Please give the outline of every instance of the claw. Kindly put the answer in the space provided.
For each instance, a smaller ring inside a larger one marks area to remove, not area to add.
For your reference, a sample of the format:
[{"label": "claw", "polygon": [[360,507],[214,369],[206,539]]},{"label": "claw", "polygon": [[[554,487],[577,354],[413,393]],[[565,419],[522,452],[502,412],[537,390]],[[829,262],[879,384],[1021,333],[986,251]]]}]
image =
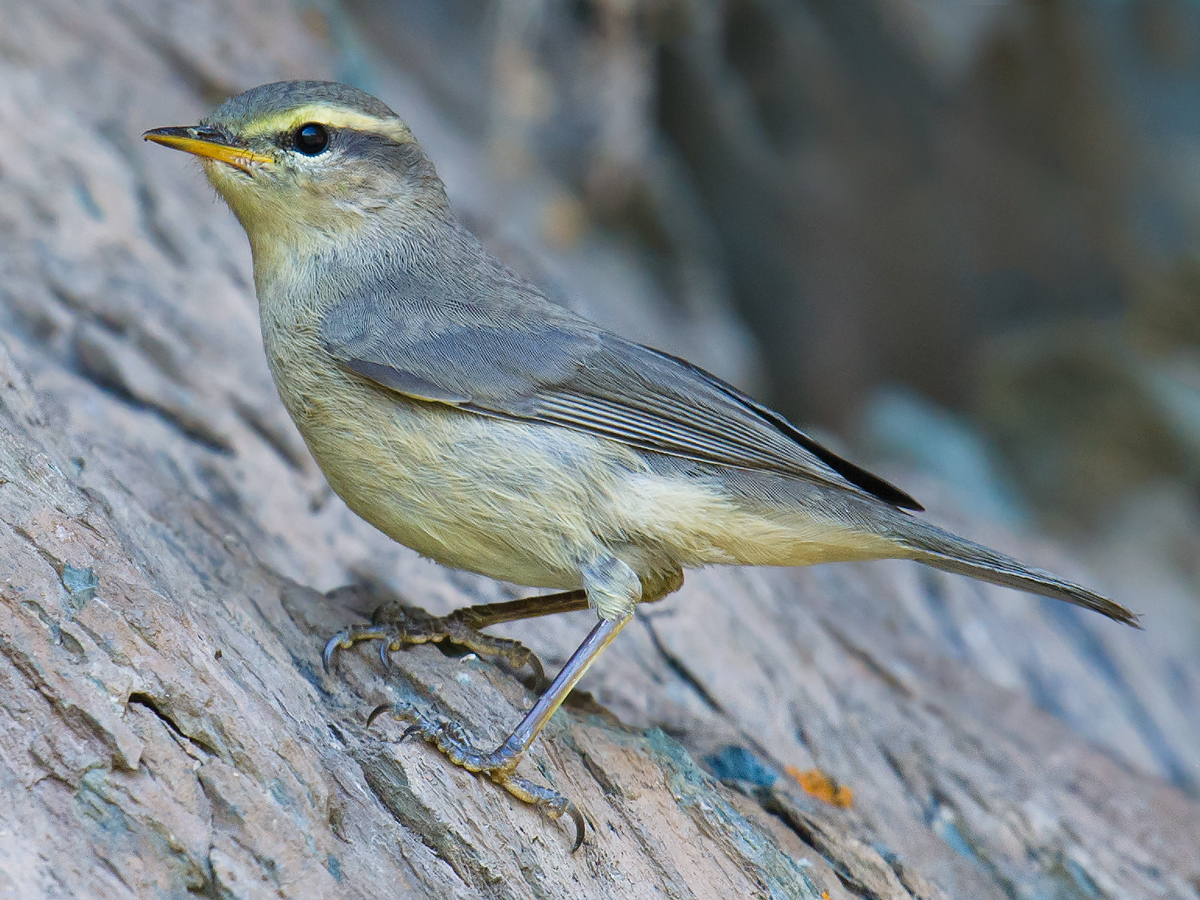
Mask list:
[{"label": "claw", "polygon": [[392,667],[392,663],[390,655],[392,641],[384,640],[380,642],[379,653],[382,666],[386,671],[390,671]]},{"label": "claw", "polygon": [[346,643],[349,633],[346,629],[334,635],[326,644],[322,653],[322,662],[324,670],[326,674],[330,673],[333,660],[335,653],[340,649],[346,649],[351,645]]},{"label": "claw", "polygon": [[571,817],[576,827],[576,837],[570,852],[573,854],[579,850],[584,840],[585,834],[585,821],[582,814],[576,806],[568,801],[569,805],[566,811]]},{"label": "claw", "polygon": [[530,668],[532,672],[532,690],[540,694],[548,687],[548,681],[545,675],[544,669],[539,657],[535,653],[530,652],[526,663]]},{"label": "claw", "polygon": [[369,729],[378,717],[391,709],[391,704],[381,704],[373,709],[367,718],[365,727]]},{"label": "claw", "polygon": [[[385,713],[392,712],[397,718],[401,718],[394,703],[386,703],[375,707],[368,716],[365,728],[369,729],[378,718]],[[414,734],[425,734],[427,727],[424,722],[417,722],[408,726],[396,743],[401,743]]]}]

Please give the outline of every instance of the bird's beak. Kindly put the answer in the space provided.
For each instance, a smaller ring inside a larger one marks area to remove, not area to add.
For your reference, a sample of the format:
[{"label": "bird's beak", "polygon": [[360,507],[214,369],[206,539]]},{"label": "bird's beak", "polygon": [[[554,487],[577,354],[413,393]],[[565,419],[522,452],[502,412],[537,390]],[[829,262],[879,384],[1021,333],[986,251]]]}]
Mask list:
[{"label": "bird's beak", "polygon": [[275,161],[272,157],[258,153],[238,144],[219,130],[209,126],[200,125],[157,128],[144,132],[144,139],[205,158],[214,159],[250,173],[252,163],[271,163]]}]

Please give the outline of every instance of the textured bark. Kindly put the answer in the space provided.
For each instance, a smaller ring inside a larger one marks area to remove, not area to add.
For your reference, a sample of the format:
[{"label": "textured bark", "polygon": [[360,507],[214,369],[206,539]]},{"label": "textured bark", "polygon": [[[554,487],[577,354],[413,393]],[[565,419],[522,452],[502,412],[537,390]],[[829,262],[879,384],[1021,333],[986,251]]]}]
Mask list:
[{"label": "textured bark", "polygon": [[[245,239],[184,158],[138,143],[142,128],[195,121],[220,95],[273,78],[334,74],[325,34],[285,2],[0,2],[0,298],[0,897],[785,897],[790,898],[1197,897],[1200,807],[1165,779],[1196,764],[1194,701],[1171,685],[1195,683],[1199,662],[1147,653],[1147,637],[1066,608],[894,563],[797,572],[717,571],[693,574],[681,593],[647,609],[600,661],[581,693],[550,725],[521,770],[572,797],[588,817],[587,844],[572,856],[570,824],[550,822],[416,742],[395,743],[401,727],[385,720],[366,732],[365,713],[396,696],[467,723],[483,744],[500,740],[533,699],[515,678],[488,662],[421,647],[399,654],[390,673],[367,651],[345,653],[334,676],[321,672],[322,641],[393,590],[433,611],[513,595],[511,589],[425,563],[358,521],[329,493],[278,403],[261,354]],[[556,667],[588,629],[587,613],[507,628]],[[848,810],[816,800],[783,770],[821,768],[854,791]],[[356,580],[378,586],[323,595],[319,590]],[[1043,549],[1042,562],[1071,568]]]}]

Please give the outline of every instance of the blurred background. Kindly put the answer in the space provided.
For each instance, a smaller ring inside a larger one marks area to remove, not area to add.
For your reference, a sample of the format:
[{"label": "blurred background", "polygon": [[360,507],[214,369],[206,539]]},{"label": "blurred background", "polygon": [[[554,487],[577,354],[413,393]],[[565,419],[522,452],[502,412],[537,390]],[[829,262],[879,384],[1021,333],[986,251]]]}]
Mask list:
[{"label": "blurred background", "polygon": [[408,119],[437,162],[465,218],[514,266],[611,327],[694,359],[769,402],[844,451],[897,471],[928,471],[946,500],[1016,529],[1048,532],[1077,550],[1130,602],[1152,590],[1193,605],[1200,590],[1200,102],[1200,5],[1175,0],[1116,3],[967,3],[945,0],[347,0],[304,7],[310,28],[339,47],[340,77],[382,95]]}]

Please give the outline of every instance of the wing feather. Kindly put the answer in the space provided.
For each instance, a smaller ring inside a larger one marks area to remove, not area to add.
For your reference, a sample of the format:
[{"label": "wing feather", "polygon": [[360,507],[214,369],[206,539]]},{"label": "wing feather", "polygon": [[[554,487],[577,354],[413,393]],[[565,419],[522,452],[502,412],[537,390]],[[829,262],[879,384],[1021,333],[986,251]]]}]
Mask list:
[{"label": "wing feather", "polygon": [[825,449],[780,416],[709,373],[685,361],[602,331],[591,323],[545,301],[546,307],[515,303],[487,305],[438,296],[435,288],[393,284],[388,289],[347,298],[328,314],[323,326],[326,348],[343,366],[397,393],[419,400],[453,405],[480,414],[542,422],[603,436],[638,448],[718,465],[769,471],[868,494],[900,508],[922,509],[909,495]]}]

